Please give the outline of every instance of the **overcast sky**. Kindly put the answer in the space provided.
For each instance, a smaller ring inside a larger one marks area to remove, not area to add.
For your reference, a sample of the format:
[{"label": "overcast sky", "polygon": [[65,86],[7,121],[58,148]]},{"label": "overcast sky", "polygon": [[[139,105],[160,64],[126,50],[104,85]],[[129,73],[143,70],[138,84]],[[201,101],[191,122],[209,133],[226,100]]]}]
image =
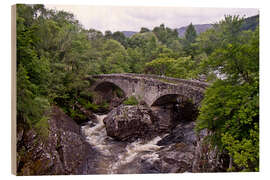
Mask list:
[{"label": "overcast sky", "polygon": [[73,13],[83,26],[88,29],[93,28],[101,31],[110,30],[113,32],[118,31],[139,31],[141,27],[146,27],[150,29],[163,23],[168,27],[173,28],[178,28],[187,25],[191,23],[196,24],[215,23],[223,18],[225,14],[228,15],[238,15],[247,17],[255,15],[259,13],[258,9],[246,8],[229,8],[231,9],[223,8],[193,8],[171,7],[133,7],[99,6],[91,6],[53,5],[46,5],[45,7],[47,8],[67,11]]}]

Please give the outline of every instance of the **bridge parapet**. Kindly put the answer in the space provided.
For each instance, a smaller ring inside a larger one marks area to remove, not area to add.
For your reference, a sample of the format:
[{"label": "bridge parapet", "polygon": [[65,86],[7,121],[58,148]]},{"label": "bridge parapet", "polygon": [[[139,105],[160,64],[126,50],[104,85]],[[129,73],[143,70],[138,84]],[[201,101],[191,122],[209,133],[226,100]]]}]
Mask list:
[{"label": "bridge parapet", "polygon": [[134,77],[132,78],[142,77],[148,79],[153,79],[168,83],[177,84],[181,83],[184,84],[190,85],[190,86],[202,88],[204,89],[208,87],[209,85],[209,83],[199,81],[195,80],[191,80],[175,78],[163,76],[156,75],[144,74],[127,73],[123,73],[121,74],[107,74],[93,75],[93,77],[111,77],[115,76],[120,77],[118,76],[127,77]]}]

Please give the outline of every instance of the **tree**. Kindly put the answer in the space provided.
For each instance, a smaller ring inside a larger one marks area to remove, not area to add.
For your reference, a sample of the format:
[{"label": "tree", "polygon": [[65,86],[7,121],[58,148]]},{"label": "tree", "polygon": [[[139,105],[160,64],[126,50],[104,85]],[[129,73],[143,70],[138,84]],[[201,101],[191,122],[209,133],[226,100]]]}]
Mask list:
[{"label": "tree", "polygon": [[150,32],[150,30],[148,28],[142,27],[140,31],[140,33]]},{"label": "tree", "polygon": [[185,40],[189,43],[194,43],[197,36],[196,30],[195,29],[193,25],[192,26],[192,22],[187,28],[185,34],[184,39],[185,37]]},{"label": "tree", "polygon": [[194,61],[190,58],[192,57],[183,57],[176,59],[169,57],[163,56],[165,57],[160,57],[150,62],[145,64],[145,72],[152,74],[162,75],[170,77],[173,77],[185,79],[196,77],[196,73],[195,68],[196,70],[196,65]]},{"label": "tree", "polygon": [[162,24],[158,27],[154,27],[153,32],[161,43],[166,46],[169,47],[169,46],[173,40],[178,40],[178,33],[176,29],[173,30],[168,27],[166,27],[164,26],[166,25]]},{"label": "tree", "polygon": [[106,42],[104,45],[103,54],[104,60],[102,63],[102,69],[103,73],[118,73],[129,72],[129,64],[127,64],[127,53],[124,47],[117,41],[112,39],[107,41]]},{"label": "tree", "polygon": [[242,20],[237,16],[226,16],[224,20],[215,25],[215,34],[218,39],[217,44],[219,44],[213,51],[208,59],[205,59],[210,70],[218,70],[227,76],[225,80],[217,80],[211,87],[207,89],[200,111],[196,126],[197,131],[207,129],[211,131],[209,138],[212,145],[217,146],[221,152],[229,154],[233,162],[231,171],[259,171],[259,40],[258,27],[255,32],[247,31],[241,31]]},{"label": "tree", "polygon": [[112,39],[113,39],[119,42],[125,47],[127,47],[127,41],[125,35],[121,32],[119,31],[117,31],[112,34]]},{"label": "tree", "polygon": [[108,39],[112,38],[112,32],[110,30],[106,30],[108,31],[105,31],[105,38]]},{"label": "tree", "polygon": [[36,24],[37,19],[37,12],[44,6],[35,6],[31,7],[26,5],[17,5],[17,33],[17,90],[17,119],[18,123],[22,123],[29,127],[33,127],[37,122],[41,120],[44,115],[44,113],[49,105],[48,101],[45,97],[49,94],[48,86],[49,88],[51,74],[50,73],[50,64],[48,59],[44,56],[37,53],[36,45],[39,41],[35,33],[38,27]]},{"label": "tree", "polygon": [[145,71],[152,74],[162,75],[166,75],[170,72],[171,68],[171,67],[175,62],[176,64],[176,60],[171,58],[160,58],[156,59],[148,63],[146,63],[145,67]]},{"label": "tree", "polygon": [[187,29],[185,33],[184,39],[182,40],[183,44],[183,49],[185,52],[187,57],[188,56],[194,57],[195,55],[195,48],[194,44],[196,40],[197,35],[196,31],[194,27],[191,22],[191,24],[187,27]]}]

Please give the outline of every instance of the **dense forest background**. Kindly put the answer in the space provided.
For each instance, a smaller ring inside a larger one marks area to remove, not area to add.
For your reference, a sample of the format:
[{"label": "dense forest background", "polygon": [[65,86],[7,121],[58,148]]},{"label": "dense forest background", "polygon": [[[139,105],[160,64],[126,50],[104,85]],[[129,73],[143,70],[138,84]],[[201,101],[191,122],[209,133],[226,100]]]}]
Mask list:
[{"label": "dense forest background", "polygon": [[16,23],[17,27],[17,120],[18,128],[34,128],[42,137],[46,138],[48,131],[48,115],[53,104],[60,107],[70,116],[76,120],[87,118],[74,104],[79,104],[85,108],[95,111],[101,108],[106,108],[106,104],[94,104],[93,99],[94,94],[87,89],[92,83],[85,79],[88,75],[110,73],[137,73],[154,74],[186,79],[193,79],[210,82],[211,86],[206,91],[196,123],[196,132],[206,128],[212,133],[206,140],[222,152],[230,155],[233,165],[228,171],[259,171],[259,26],[259,15],[247,19],[237,16],[226,16],[205,32],[198,34],[192,24],[188,26],[184,36],[180,38],[177,31],[162,24],[152,29],[141,28],[140,32],[130,37],[126,37],[122,32],[115,32],[107,31],[103,33],[94,29],[84,29],[80,23],[75,19],[73,14],[65,12],[45,9],[43,5],[17,5]]}]

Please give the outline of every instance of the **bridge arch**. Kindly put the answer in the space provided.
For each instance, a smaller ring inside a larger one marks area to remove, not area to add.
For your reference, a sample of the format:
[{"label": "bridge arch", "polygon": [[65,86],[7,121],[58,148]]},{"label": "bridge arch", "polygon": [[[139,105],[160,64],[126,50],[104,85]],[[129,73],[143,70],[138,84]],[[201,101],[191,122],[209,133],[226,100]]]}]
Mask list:
[{"label": "bridge arch", "polygon": [[155,101],[150,105],[153,106],[161,106],[169,104],[178,104],[184,101],[192,101],[189,98],[184,96],[180,94],[164,94],[159,96],[157,96]]},{"label": "bridge arch", "polygon": [[117,84],[113,82],[109,81],[98,81],[100,82],[96,82],[94,86],[91,89],[95,92],[93,100],[94,100],[95,104],[102,105],[100,106],[107,107],[102,111],[108,112],[113,108],[119,106],[122,102],[127,96],[125,89],[126,88],[123,88]]},{"label": "bridge arch", "polygon": [[[171,117],[166,117],[168,119],[171,119],[171,123],[173,124],[179,122],[192,121],[196,119],[198,114],[198,107],[193,101],[191,98],[184,96],[180,94],[163,94],[156,99],[151,106],[151,109],[158,113],[156,114],[161,114],[162,111],[167,113]],[[165,118],[165,117],[163,117],[161,118]]]},{"label": "bridge arch", "polygon": [[108,81],[100,81],[102,82],[97,83],[93,89],[95,91],[105,92],[106,93],[111,90],[121,90],[124,94],[122,95],[126,96],[126,93],[124,88],[118,87],[120,86],[112,82]]}]

